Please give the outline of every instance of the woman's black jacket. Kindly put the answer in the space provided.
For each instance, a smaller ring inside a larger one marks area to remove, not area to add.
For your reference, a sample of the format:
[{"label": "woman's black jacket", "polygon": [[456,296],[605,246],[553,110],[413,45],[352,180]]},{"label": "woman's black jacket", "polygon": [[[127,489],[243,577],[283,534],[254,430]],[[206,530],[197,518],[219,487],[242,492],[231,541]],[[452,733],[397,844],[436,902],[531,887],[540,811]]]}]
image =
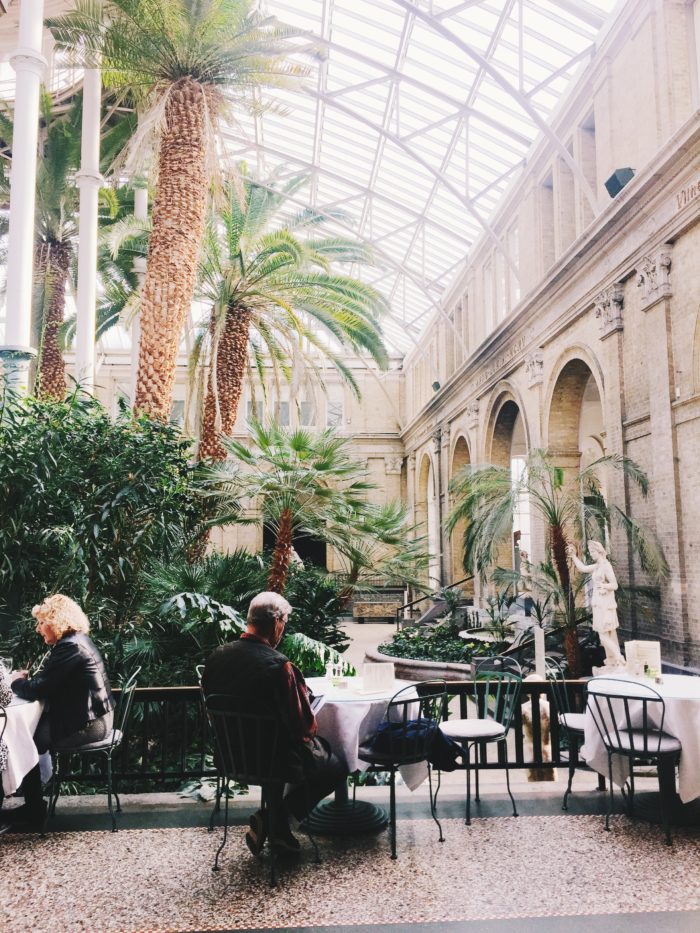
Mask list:
[{"label": "woman's black jacket", "polygon": [[115,704],[101,655],[89,637],[81,633],[72,633],[63,636],[54,646],[42,670],[31,679],[14,681],[12,685],[15,694],[27,700],[42,700],[46,702],[45,712],[49,713],[52,744],[86,727],[89,723],[114,709]]}]

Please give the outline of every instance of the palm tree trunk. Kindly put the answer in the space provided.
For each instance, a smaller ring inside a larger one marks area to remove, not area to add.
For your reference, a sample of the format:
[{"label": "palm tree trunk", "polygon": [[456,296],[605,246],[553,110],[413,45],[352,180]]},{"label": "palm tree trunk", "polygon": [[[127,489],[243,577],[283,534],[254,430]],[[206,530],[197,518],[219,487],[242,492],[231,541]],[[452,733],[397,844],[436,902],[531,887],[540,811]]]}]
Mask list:
[{"label": "palm tree trunk", "polygon": [[59,332],[64,320],[65,308],[65,289],[70,269],[72,250],[67,242],[44,244],[40,247],[41,255],[38,259],[37,266],[43,276],[44,305],[46,309],[40,341],[40,348],[35,385],[35,394],[40,397],[61,400],[65,397],[66,391],[65,364],[59,338]]},{"label": "palm tree trunk", "polygon": [[277,535],[268,577],[268,589],[273,592],[283,594],[286,584],[286,580],[291,560],[292,552],[293,527],[292,514],[289,509],[285,509],[280,516]]},{"label": "palm tree trunk", "polygon": [[[229,307],[216,351],[216,371],[210,366],[203,417],[199,450],[200,459],[209,458],[216,461],[226,460],[226,451],[220,439],[231,434],[236,421],[246,369],[251,312],[247,308]],[[213,340],[215,329],[214,312],[212,312],[210,330]],[[220,425],[217,431],[217,396],[220,419]]]},{"label": "palm tree trunk", "polygon": [[165,421],[170,414],[178,348],[187,314],[193,297],[199,254],[204,227],[209,181],[207,173],[207,113],[216,114],[219,105],[213,92],[188,76],[177,82],[170,91],[165,110],[165,127],[160,141],[157,188],[153,208],[147,269],[141,300],[141,336],[134,410]]},{"label": "palm tree trunk", "polygon": [[566,603],[564,608],[566,629],[564,644],[570,676],[576,678],[580,676],[581,670],[580,648],[576,624],[576,608],[566,550],[566,540],[561,525],[550,525],[550,535],[553,561],[557,572]]}]

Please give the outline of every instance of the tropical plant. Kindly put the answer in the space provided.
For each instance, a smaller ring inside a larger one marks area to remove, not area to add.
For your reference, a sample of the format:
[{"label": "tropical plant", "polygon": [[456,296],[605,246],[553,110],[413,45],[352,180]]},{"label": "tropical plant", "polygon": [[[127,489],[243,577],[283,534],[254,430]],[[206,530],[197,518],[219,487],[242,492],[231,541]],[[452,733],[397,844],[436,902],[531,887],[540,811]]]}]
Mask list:
[{"label": "tropical plant", "polygon": [[331,270],[339,263],[370,263],[371,252],[356,240],[312,234],[325,218],[310,209],[284,219],[280,217],[292,194],[309,180],[301,174],[276,187],[274,180],[263,186],[243,177],[243,186],[228,184],[223,206],[212,216],[206,232],[200,271],[200,297],[212,306],[209,322],[196,344],[191,366],[193,373],[206,349],[210,362],[202,422],[199,456],[223,460],[227,454],[219,435],[230,436],[235,423],[244,379],[251,366],[256,370],[263,388],[269,379],[268,366],[288,380],[292,374],[291,359],[305,362],[307,372],[315,372],[320,380],[319,359],[329,361],[359,396],[359,390],[351,372],[334,346],[367,354],[383,369],[388,361],[377,317],[387,309],[386,300],[371,286]]},{"label": "tropical plant", "polygon": [[172,560],[197,532],[201,506],[196,469],[189,460],[189,442],[183,439],[175,426],[135,418],[123,408],[113,420],[98,401],[77,391],[62,402],[17,397],[6,389],[0,401],[0,568],[1,608],[11,621],[28,620],[30,608],[48,594],[61,590],[79,601],[98,628],[117,629],[134,617],[143,594],[142,572],[153,560]]},{"label": "tropical plant", "polygon": [[379,575],[389,586],[411,586],[418,590],[423,590],[423,571],[428,565],[426,537],[418,533],[420,528],[410,522],[407,509],[400,501],[396,500],[378,506],[367,502],[354,518],[352,535],[339,535],[336,547],[341,571],[344,575],[345,595],[348,599],[354,591],[371,589],[371,580]]},{"label": "tropical plant", "polygon": [[319,538],[336,546],[351,536],[355,518],[365,508],[367,491],[375,487],[364,479],[365,468],[350,455],[349,439],[338,436],[331,428],[315,434],[303,429],[287,431],[272,423],[266,426],[257,421],[250,421],[251,447],[228,439],[226,445],[232,459],[230,463],[211,469],[209,482],[212,493],[218,497],[223,507],[226,501],[237,507],[243,498],[258,500],[262,521],[275,531],[275,542],[268,575],[267,588],[278,593],[284,592],[291,559],[294,535],[307,535]]},{"label": "tropical plant", "polygon": [[128,167],[135,171],[155,150],[156,176],[148,265],[141,300],[141,333],[135,410],[164,420],[169,417],[179,341],[193,297],[209,193],[218,168],[216,139],[220,120],[228,108],[259,106],[253,95],[260,87],[287,84],[301,69],[284,61],[290,50],[289,38],[297,33],[258,13],[252,0],[77,0],[74,9],[48,22],[58,47],[79,64],[102,68],[104,85],[131,94],[140,120]]},{"label": "tropical plant", "polygon": [[577,676],[580,671],[580,658],[576,627],[583,614],[576,602],[577,584],[572,579],[566,549],[568,543],[587,540],[591,537],[606,539],[613,524],[622,528],[645,573],[657,581],[667,576],[668,568],[661,546],[654,534],[614,504],[607,505],[601,491],[601,472],[607,468],[621,470],[645,497],[648,491],[647,476],[634,461],[616,454],[601,457],[579,472],[568,477],[545,451],[535,450],[528,457],[520,476],[514,479],[509,468],[487,465],[468,465],[457,474],[450,487],[455,503],[446,523],[450,534],[460,522],[464,522],[464,568],[469,572],[477,573],[484,579],[498,557],[499,549],[512,535],[514,514],[519,502],[527,497],[532,512],[540,516],[545,525],[546,541],[545,561],[533,566],[533,590],[538,580],[542,593],[551,597],[556,612],[566,627],[565,644],[569,670]]}]

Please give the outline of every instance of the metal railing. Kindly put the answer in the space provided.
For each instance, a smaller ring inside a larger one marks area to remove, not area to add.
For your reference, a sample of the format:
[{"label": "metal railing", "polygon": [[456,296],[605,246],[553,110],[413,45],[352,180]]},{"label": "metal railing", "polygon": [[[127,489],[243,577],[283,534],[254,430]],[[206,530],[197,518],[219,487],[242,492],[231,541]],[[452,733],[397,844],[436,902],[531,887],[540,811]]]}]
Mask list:
[{"label": "metal railing", "polygon": [[[137,689],[126,739],[114,759],[114,776],[118,781],[129,782],[138,790],[156,790],[167,784],[176,785],[192,778],[213,777],[215,773],[210,756],[212,748],[198,688],[194,687],[149,687]],[[551,760],[545,760],[542,738],[546,727],[541,718],[539,698],[544,695],[551,701],[549,684],[527,681],[522,683],[521,704],[516,709],[511,729],[515,754],[510,753],[509,768],[551,769],[565,762],[565,748],[561,744],[562,734],[555,716],[550,716],[551,740]],[[69,772],[64,773],[64,781],[91,782],[100,783],[101,775],[94,757],[81,759],[76,753],[71,759]],[[473,703],[473,681],[447,683],[447,693],[456,699],[457,712],[460,717],[474,716],[477,712]],[[506,767],[501,750],[492,745],[480,749],[478,767],[491,770]],[[528,700],[532,701],[531,727],[532,735],[532,752],[528,754],[522,707]],[[568,685],[582,707],[585,683],[571,680]]]}]

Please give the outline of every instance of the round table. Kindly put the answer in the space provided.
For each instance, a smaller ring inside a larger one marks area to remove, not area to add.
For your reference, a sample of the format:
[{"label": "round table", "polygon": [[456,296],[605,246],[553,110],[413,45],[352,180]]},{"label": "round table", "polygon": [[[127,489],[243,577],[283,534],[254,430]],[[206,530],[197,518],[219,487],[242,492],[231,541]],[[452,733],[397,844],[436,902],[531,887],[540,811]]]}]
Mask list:
[{"label": "round table", "polygon": [[43,705],[40,701],[28,701],[15,697],[10,705],[6,707],[7,723],[3,738],[8,747],[8,759],[6,768],[2,773],[2,785],[5,796],[14,793],[20,785],[25,775],[40,761],[42,768],[42,780],[47,780],[51,773],[50,756],[39,756],[33,738],[34,733],[42,713]]},{"label": "round table", "polygon": [[[671,811],[671,822],[681,825],[698,825],[700,821],[700,724],[700,677],[664,674],[661,683],[645,678],[637,678],[618,673],[610,684],[610,692],[624,692],[628,683],[631,695],[637,683],[654,689],[663,698],[665,707],[664,731],[681,741],[682,749],[678,770],[678,794],[675,788],[675,768],[660,768],[659,779]],[[589,767],[608,777],[607,753],[591,714],[587,711],[585,723],[585,742],[581,752]],[[621,786],[629,776],[629,761],[622,756],[613,756],[613,782]],[[656,820],[657,812],[654,806],[658,794],[640,795],[640,814]]]},{"label": "round table", "polygon": [[[325,701],[317,714],[318,734],[329,741],[335,754],[346,763],[349,772],[364,771],[369,765],[358,757],[360,745],[373,733],[384,718],[389,702],[396,692],[403,687],[412,686],[411,682],[395,680],[386,688],[379,691],[364,693],[362,677],[343,678],[340,685],[334,685],[322,676],[306,679],[307,686],[315,696],[323,696]],[[333,799],[323,801],[316,806],[305,822],[311,832],[322,834],[348,835],[376,831],[386,827],[389,817],[384,809],[366,801],[349,801],[347,782],[345,778],[336,788]],[[401,770],[402,776],[411,789],[415,789],[427,775],[427,764],[413,765]]]}]

